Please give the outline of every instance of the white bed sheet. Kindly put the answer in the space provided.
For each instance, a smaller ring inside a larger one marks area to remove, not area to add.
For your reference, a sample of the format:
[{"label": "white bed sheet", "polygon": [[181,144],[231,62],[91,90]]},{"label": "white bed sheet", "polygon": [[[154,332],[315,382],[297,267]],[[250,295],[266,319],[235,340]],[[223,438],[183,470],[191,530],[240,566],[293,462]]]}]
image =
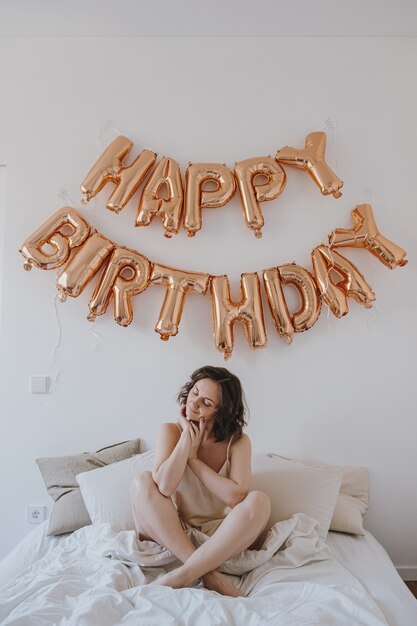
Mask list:
[{"label": "white bed sheet", "polygon": [[417,601],[400,577],[391,560],[384,548],[368,530],[365,536],[353,536],[343,533],[329,532],[327,542],[336,556],[349,571],[360,580],[365,588],[375,600],[391,626],[417,626]]},{"label": "white bed sheet", "polygon": [[[360,593],[360,585],[356,586],[355,580],[358,579],[377,604],[390,626],[417,626],[417,602],[402,581],[384,549],[370,533],[363,537],[354,537],[339,533],[329,533],[327,542],[337,559],[355,578],[350,581],[353,594]],[[311,563],[292,569],[266,569],[265,574],[257,578],[250,594],[252,604],[250,613],[254,623],[259,624],[255,615],[272,601],[277,603],[276,610],[280,609],[281,596],[286,601],[298,598],[298,590],[310,593],[314,585],[319,588],[326,585],[331,579],[333,568],[332,559]],[[57,537],[47,537],[46,532],[48,523],[45,522],[25,537],[7,557],[0,562],[0,587],[17,578],[29,567],[51,552],[60,544],[64,546],[68,535]],[[144,601],[151,605],[162,620],[153,622],[160,625],[168,615],[169,603],[175,599],[176,604],[183,605],[181,612],[185,619],[185,609],[191,601],[186,590],[167,601],[166,594],[161,595],[161,588],[152,590],[147,587],[136,587],[140,580],[132,580],[132,588],[124,592],[124,600],[129,602],[128,610],[134,609],[133,617],[137,619],[149,617],[140,614]],[[238,607],[232,600],[228,600],[216,595],[204,597],[204,606],[208,609],[210,604],[214,613],[219,612],[219,617],[230,610],[230,617],[237,618],[233,623],[240,623]],[[93,537],[93,527],[88,527],[84,531],[89,537]],[[331,585],[334,593],[338,593],[338,580]],[[307,625],[318,624],[316,621],[308,619],[309,615],[305,615]],[[193,599],[200,607],[200,615],[202,597]],[[248,615],[246,611],[240,617],[247,622]],[[122,622],[131,624],[127,614]],[[298,624],[301,622],[291,620],[290,624]],[[267,613],[263,616],[268,620],[271,616]],[[195,616],[189,622],[194,624]],[[349,624],[360,623],[355,620]],[[86,624],[95,623],[85,620]],[[210,594],[204,590],[200,590],[205,594]],[[194,595],[197,590],[190,590]],[[301,584],[310,581],[306,586]]]},{"label": "white bed sheet", "polygon": [[47,532],[49,523],[49,518],[35,528],[24,537],[0,562],[0,588],[10,581],[18,577],[20,573],[44,556],[48,551],[57,545],[67,537],[70,533],[57,536],[47,536]]}]

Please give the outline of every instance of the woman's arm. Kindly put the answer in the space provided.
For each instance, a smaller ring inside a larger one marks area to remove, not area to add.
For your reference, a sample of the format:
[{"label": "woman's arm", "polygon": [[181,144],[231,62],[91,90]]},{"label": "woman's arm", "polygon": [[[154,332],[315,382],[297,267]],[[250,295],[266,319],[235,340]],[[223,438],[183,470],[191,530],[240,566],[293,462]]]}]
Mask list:
[{"label": "woman's arm", "polygon": [[249,437],[244,433],[231,447],[230,459],[231,463],[230,477],[228,478],[218,474],[196,456],[189,457],[188,463],[193,472],[208,489],[228,506],[232,508],[244,499],[249,491],[251,480],[251,445]]},{"label": "woman's arm", "polygon": [[183,429],[181,435],[177,425],[173,423],[163,423],[159,429],[156,446],[154,465],[152,473],[153,479],[157,485],[160,493],[167,497],[171,497],[182,478],[186,467],[190,449],[191,441],[188,433],[188,429]]}]

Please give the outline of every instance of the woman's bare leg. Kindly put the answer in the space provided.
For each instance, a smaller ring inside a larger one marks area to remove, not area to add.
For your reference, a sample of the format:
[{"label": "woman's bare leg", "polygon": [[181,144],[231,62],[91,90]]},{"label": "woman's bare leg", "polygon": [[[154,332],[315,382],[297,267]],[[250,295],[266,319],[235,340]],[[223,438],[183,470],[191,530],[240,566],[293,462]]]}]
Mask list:
[{"label": "woman's bare leg", "polygon": [[[135,524],[139,539],[150,539],[169,549],[183,564],[196,549],[182,528],[177,511],[171,499],[162,495],[153,480],[151,472],[147,471],[138,475],[132,483],[130,493]],[[235,596],[241,595],[237,588],[229,581],[227,577],[219,572],[210,572],[203,576],[204,587],[214,590],[224,595]]]},{"label": "woman's bare leg", "polygon": [[[135,525],[140,538],[153,540],[167,548],[183,563],[215,538],[217,547],[214,557],[218,560],[217,567],[226,560],[251,545],[261,533],[265,526],[270,513],[269,499],[262,492],[251,492],[244,501],[235,507],[210,539],[197,550],[183,530],[177,511],[171,499],[162,495],[153,480],[151,472],[141,472],[133,482],[131,488],[131,499]],[[207,555],[202,552],[197,563],[203,571],[186,584],[178,584],[180,580],[167,580],[170,574],[158,579],[155,583],[175,586],[188,586],[195,580],[202,576],[205,587],[226,595],[237,596],[242,595],[226,576],[214,569],[207,569]],[[253,525],[253,520],[256,516],[258,523]],[[181,568],[176,571],[182,577]],[[225,556],[226,547],[229,553]],[[241,540],[236,545],[236,539]]]},{"label": "woman's bare leg", "polygon": [[171,499],[160,493],[150,471],[139,473],[132,483],[130,490],[131,501],[136,529],[140,539],[151,539],[170,550],[171,553],[184,563],[195,550],[194,546],[183,530],[177,511]]},{"label": "woman's bare leg", "polygon": [[[251,491],[242,502],[235,506],[212,536],[202,545],[191,553],[182,566],[158,579],[156,583],[177,588],[190,586],[196,579],[203,577],[204,583],[208,582],[209,588],[213,588],[217,576],[221,574],[215,570],[226,560],[236,555],[253,544],[260,534],[264,530],[270,514],[270,502],[267,495],[259,491]],[[242,595],[233,593],[226,593],[230,595]]]}]

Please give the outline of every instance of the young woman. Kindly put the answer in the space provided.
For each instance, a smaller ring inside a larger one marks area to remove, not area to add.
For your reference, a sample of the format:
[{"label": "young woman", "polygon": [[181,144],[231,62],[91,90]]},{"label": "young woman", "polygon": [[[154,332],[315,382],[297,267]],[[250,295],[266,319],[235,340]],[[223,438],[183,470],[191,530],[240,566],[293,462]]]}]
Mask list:
[{"label": "young woman", "polygon": [[[136,528],[140,540],[151,539],[169,549],[184,565],[158,579],[154,583],[178,588],[189,586],[201,576],[205,587],[230,596],[240,596],[240,592],[217,568],[225,561],[249,547],[254,547],[263,534],[270,514],[270,502],[267,495],[259,491],[249,491],[251,480],[251,446],[249,437],[242,432],[245,425],[242,387],[239,379],[225,368],[206,366],[195,371],[179,393],[180,413],[178,422],[162,424],[158,433],[153,471],[142,472],[135,477],[131,487],[131,498]],[[185,531],[194,527],[208,535],[209,539],[196,549]]]}]

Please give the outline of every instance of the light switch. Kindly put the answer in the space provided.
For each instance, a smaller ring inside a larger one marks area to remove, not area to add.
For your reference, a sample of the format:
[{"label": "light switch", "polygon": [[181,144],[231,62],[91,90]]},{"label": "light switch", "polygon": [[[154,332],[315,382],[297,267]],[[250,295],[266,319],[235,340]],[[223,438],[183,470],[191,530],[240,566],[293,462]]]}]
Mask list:
[{"label": "light switch", "polygon": [[48,389],[49,377],[45,376],[31,376],[30,385],[30,390],[32,394],[44,394],[48,393]]}]

